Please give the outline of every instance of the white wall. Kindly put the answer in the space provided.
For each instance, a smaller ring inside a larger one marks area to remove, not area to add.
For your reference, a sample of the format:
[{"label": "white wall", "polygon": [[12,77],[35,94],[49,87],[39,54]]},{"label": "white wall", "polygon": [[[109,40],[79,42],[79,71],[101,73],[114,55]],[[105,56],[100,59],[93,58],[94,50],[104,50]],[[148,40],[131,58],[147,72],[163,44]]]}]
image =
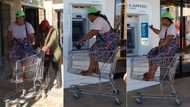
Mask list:
[{"label": "white wall", "polygon": [[53,25],[53,2],[51,1],[45,1],[44,3],[44,7],[46,11],[45,10],[46,14],[46,19],[49,21],[50,25]]},{"label": "white wall", "polygon": [[[156,27],[156,28],[160,29],[160,0],[147,0],[147,2],[149,2],[152,6],[153,11],[152,9],[152,15],[150,17],[150,23]],[[159,39],[156,34],[151,31],[150,32],[150,43],[149,41],[150,46],[149,47],[151,48],[157,46],[155,45],[159,45],[158,44]]]},{"label": "white wall", "polygon": [[110,21],[113,26],[114,24],[114,0],[67,0],[65,1],[64,2],[64,48],[63,52],[64,64],[64,71],[68,71],[71,67],[71,57],[69,53],[72,49],[72,5],[82,5],[80,6],[89,5],[99,5],[103,8],[101,9],[104,14],[106,14]]}]

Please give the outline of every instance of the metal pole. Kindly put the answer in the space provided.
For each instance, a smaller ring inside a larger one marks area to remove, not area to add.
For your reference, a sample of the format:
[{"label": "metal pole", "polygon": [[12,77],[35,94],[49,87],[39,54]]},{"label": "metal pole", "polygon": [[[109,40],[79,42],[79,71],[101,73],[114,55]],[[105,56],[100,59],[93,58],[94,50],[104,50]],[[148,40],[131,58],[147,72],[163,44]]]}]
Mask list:
[{"label": "metal pole", "polygon": [[121,39],[124,39],[125,25],[125,2],[126,4],[125,0],[122,0],[121,5],[122,3],[121,8]]},{"label": "metal pole", "polygon": [[0,1],[0,67],[2,65],[3,59],[3,55],[4,51],[3,53],[4,48],[3,35],[3,22],[2,15],[3,17],[2,12],[2,5],[3,5]]},{"label": "metal pole", "polygon": [[[184,3],[183,5],[183,0],[181,0],[180,7],[180,50],[182,50],[183,46],[183,42],[184,28],[184,24],[183,11],[183,7]],[[180,76],[182,76],[183,71],[182,60],[182,56],[180,56],[180,60],[179,69]]]}]

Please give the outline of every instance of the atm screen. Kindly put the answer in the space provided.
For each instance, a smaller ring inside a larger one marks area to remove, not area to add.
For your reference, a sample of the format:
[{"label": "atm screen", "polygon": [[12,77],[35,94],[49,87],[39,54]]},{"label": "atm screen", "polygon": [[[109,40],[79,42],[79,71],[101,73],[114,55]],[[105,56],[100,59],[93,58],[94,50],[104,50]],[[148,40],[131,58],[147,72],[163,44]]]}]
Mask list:
[{"label": "atm screen", "polygon": [[127,42],[127,47],[130,49],[135,48],[135,31],[134,27],[128,27],[127,32],[128,37]]},{"label": "atm screen", "polygon": [[72,32],[73,36],[73,41],[79,41],[82,37],[83,35],[84,37],[85,31],[84,26],[84,22],[82,21],[73,21],[73,30],[72,28],[73,32],[72,30],[73,34]]}]

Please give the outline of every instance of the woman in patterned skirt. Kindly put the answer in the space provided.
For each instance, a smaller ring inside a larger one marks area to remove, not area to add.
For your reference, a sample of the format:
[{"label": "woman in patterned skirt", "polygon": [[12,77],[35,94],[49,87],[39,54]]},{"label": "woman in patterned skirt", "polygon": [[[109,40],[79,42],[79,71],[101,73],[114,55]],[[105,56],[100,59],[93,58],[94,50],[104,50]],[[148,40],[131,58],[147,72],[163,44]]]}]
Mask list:
[{"label": "woman in patterned skirt", "polygon": [[101,14],[102,13],[95,8],[97,7],[92,7],[94,6],[87,8],[88,16],[89,19],[92,23],[92,25],[89,32],[80,40],[80,44],[83,44],[85,41],[90,39],[95,36],[96,37],[96,41],[92,47],[91,46],[90,53],[90,64],[88,70],[82,71],[81,74],[84,75],[89,75],[95,73],[99,73],[99,67],[98,62],[106,62],[110,56],[113,52],[113,51],[116,47],[116,36],[113,32],[112,28],[109,22],[105,16]]},{"label": "woman in patterned skirt", "polygon": [[160,41],[158,47],[153,48],[148,54],[149,62],[149,70],[148,72],[144,74],[144,80],[148,81],[150,80],[154,80],[155,73],[159,65],[158,62],[158,60],[152,60],[154,59],[158,59],[160,58],[162,60],[161,58],[164,57],[171,56],[169,57],[174,56],[178,48],[177,44],[176,39],[177,34],[175,26],[173,22],[174,19],[170,12],[166,12],[162,14],[161,19],[161,30],[156,29],[152,26],[150,26],[150,29],[155,33],[159,35]]}]

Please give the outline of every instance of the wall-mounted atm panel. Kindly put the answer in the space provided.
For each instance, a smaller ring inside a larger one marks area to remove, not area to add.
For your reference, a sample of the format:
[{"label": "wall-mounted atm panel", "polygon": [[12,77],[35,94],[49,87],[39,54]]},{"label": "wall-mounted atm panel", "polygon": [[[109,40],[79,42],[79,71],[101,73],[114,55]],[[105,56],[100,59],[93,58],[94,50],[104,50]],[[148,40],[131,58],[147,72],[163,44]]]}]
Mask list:
[{"label": "wall-mounted atm panel", "polygon": [[[86,23],[88,23],[87,19],[81,18],[73,18],[72,21],[72,34],[73,46],[73,50],[77,50],[76,46],[80,39],[84,36],[87,31],[87,28],[88,24]],[[82,45],[81,49],[88,49],[89,47],[89,46],[87,41],[86,43]]]}]

